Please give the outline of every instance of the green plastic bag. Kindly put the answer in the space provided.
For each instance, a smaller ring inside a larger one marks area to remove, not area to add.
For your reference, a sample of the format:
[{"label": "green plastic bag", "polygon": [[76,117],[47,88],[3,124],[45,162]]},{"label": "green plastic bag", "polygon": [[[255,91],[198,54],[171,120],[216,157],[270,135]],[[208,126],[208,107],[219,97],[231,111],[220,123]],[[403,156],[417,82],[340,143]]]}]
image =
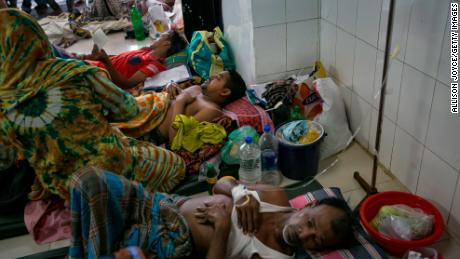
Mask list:
[{"label": "green plastic bag", "polygon": [[254,143],[258,143],[259,136],[254,128],[250,126],[243,126],[231,132],[229,136],[228,140],[224,145],[220,153],[222,161],[223,161],[227,164],[239,164],[239,159],[238,155],[240,146],[244,143],[244,139],[249,136],[253,138]]},{"label": "green plastic bag", "polygon": [[[215,27],[214,32],[202,31],[196,31],[193,33],[191,42],[188,49],[188,62],[197,74],[201,77],[206,80],[211,76],[219,73],[225,70],[235,70],[235,65],[229,44],[224,40],[223,34],[219,27]],[[209,42],[209,38],[216,43],[214,44]]]}]

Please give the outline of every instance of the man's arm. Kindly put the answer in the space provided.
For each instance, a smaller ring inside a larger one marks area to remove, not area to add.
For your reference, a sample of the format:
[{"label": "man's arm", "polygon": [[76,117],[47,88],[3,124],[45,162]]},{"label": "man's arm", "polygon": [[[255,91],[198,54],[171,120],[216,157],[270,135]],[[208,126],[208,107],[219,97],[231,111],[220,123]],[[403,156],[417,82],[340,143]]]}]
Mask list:
[{"label": "man's arm", "polygon": [[227,248],[228,238],[230,230],[229,223],[228,226],[215,226],[214,229],[213,236],[212,234],[210,245],[207,254],[206,258],[208,259],[221,258],[225,258]]},{"label": "man's arm", "polygon": [[205,207],[200,207],[196,209],[195,216],[200,224],[205,224],[209,223],[213,226],[214,230],[210,240],[209,248],[208,249],[206,259],[225,258],[227,247],[228,238],[230,231],[231,225],[230,214],[226,210],[224,204],[218,204],[210,205],[205,203]]},{"label": "man's arm", "polygon": [[[287,196],[283,189],[277,186],[273,186],[264,184],[256,184],[248,187],[248,189],[257,191],[258,194],[261,200],[282,206],[286,206],[285,201],[288,200]],[[232,189],[240,183],[232,179],[226,178],[218,180],[214,187],[214,194],[222,194],[232,198]]]},{"label": "man's arm", "polygon": [[[252,195],[249,194],[244,196],[238,200],[234,201],[237,213],[239,226],[243,229],[243,233],[255,233],[258,231],[260,224],[260,214],[259,210],[260,204]],[[255,190],[262,201],[281,206],[289,206],[288,198],[285,192],[280,187],[260,184],[249,186],[248,189]],[[240,191],[245,190],[236,186],[239,186],[237,180],[225,178],[218,181],[214,188],[214,194],[222,194],[234,198],[231,191],[236,187],[235,191]],[[236,197],[240,195],[235,192]]]}]

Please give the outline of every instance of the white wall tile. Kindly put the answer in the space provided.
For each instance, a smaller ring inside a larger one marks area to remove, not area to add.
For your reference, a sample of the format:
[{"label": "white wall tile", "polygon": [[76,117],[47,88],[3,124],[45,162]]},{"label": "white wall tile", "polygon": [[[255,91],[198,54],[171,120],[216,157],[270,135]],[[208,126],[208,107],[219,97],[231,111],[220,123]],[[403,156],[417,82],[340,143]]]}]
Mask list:
[{"label": "white wall tile", "polygon": [[331,75],[335,75],[336,71],[335,59],[336,52],[335,54],[336,48],[335,50],[337,39],[337,27],[327,22],[323,19],[321,19],[320,26],[320,59],[327,71]]},{"label": "white wall tile", "polygon": [[445,161],[458,170],[460,169],[460,116],[456,115],[450,113],[450,91],[449,87],[438,82],[436,86],[431,113],[430,123],[426,142],[426,146]]},{"label": "white wall tile", "polygon": [[424,143],[428,126],[432,100],[435,84],[435,80],[407,65],[404,65],[403,72],[403,77],[401,86],[398,117],[397,124],[399,125],[417,139],[419,142]]},{"label": "white wall tile", "polygon": [[321,17],[323,19],[325,19],[334,24],[337,24],[337,10],[338,0],[322,0],[320,1]]},{"label": "white wall tile", "polygon": [[345,104],[345,107],[348,120],[348,123],[351,124],[350,116],[351,114],[352,93],[352,91],[348,88],[343,85],[337,84],[340,86],[338,87]]},{"label": "white wall tile", "polygon": [[314,65],[315,60],[319,59],[319,19],[314,19],[312,20],[290,23],[287,24],[287,70],[291,70],[303,68]]},{"label": "white wall tile", "polygon": [[453,79],[450,78],[450,45],[451,41],[450,28],[450,23],[449,21],[446,25],[444,32],[443,45],[440,58],[440,62],[438,71],[437,75],[437,79],[447,85],[450,85],[450,82],[453,82]]},{"label": "white wall tile", "polygon": [[337,25],[346,31],[354,35],[355,35],[356,29],[357,6],[358,0],[338,0],[338,12]]},{"label": "white wall tile", "polygon": [[[391,157],[392,153],[395,134],[396,125],[391,121],[388,118],[384,117],[382,126],[381,139],[380,138],[379,160],[386,168],[390,169]],[[375,148],[375,143],[377,127],[378,115],[378,110],[373,109],[371,121],[370,139],[369,148],[370,151],[373,152]]]},{"label": "white wall tile", "polygon": [[407,42],[408,47],[406,50],[405,62],[428,74],[434,78],[437,74],[444,33],[445,24],[447,20],[449,7],[449,0],[434,1],[430,0],[419,0],[413,6],[410,20],[410,24]]},{"label": "white wall tile", "polygon": [[369,142],[370,123],[371,117],[371,106],[364,100],[353,92],[352,94],[351,113],[351,128],[353,135],[358,129],[359,131],[356,136],[356,140],[367,149]]},{"label": "white wall tile", "polygon": [[286,19],[285,16],[285,10],[286,4],[285,0],[252,0],[253,19],[253,23],[254,27],[258,27],[282,23],[285,23]]},{"label": "white wall tile", "polygon": [[448,229],[459,238],[460,238],[460,179],[458,179],[455,194],[453,198],[453,204],[450,212],[450,216],[448,222]]},{"label": "white wall tile", "polygon": [[376,63],[377,51],[376,47],[374,47],[366,43],[359,39],[357,39],[356,42],[354,64],[353,87],[354,91],[368,102],[373,103],[374,81],[375,69]]},{"label": "white wall tile", "polygon": [[255,82],[255,70],[254,47],[253,30],[252,17],[251,2],[247,1],[222,0],[222,10],[234,10],[231,12],[223,12],[223,21],[226,40],[230,45],[233,52],[236,68],[247,84],[251,84]]},{"label": "white wall tile", "polygon": [[[394,122],[396,122],[398,110],[399,102],[399,97],[403,67],[403,63],[396,59],[390,59],[389,64],[389,71],[387,77],[387,87],[385,99],[385,114],[388,118]],[[381,90],[382,82],[382,75],[383,71],[384,55],[382,51],[378,51],[377,56],[377,60],[376,71],[374,79],[375,83],[374,88],[373,105],[377,108],[380,102],[380,97],[377,93]]]},{"label": "white wall tile", "polygon": [[336,75],[338,79],[348,87],[353,86],[353,69],[354,59],[355,39],[354,37],[340,29],[338,29],[337,32],[336,55],[336,71],[337,71]]},{"label": "white wall tile", "polygon": [[256,64],[256,75],[260,75],[271,74],[280,72],[284,72],[286,69],[286,24],[280,24],[282,25],[277,25],[258,28],[254,29],[255,58]]},{"label": "white wall tile", "polygon": [[[412,5],[415,4],[415,1],[397,0],[394,9],[394,14],[391,47],[392,52],[398,46],[400,49],[399,53],[396,57],[403,61],[405,55],[410,15]],[[380,50],[384,50],[385,48],[387,27],[389,11],[389,0],[383,0],[382,8],[382,12],[380,21],[379,40],[378,46]]]},{"label": "white wall tile", "polygon": [[411,192],[415,193],[420,170],[421,161],[424,147],[423,145],[399,127],[396,127],[395,137],[393,150],[391,164],[391,169],[393,173]]},{"label": "white wall tile", "polygon": [[417,194],[433,202],[440,211],[444,218],[445,222],[447,222],[449,212],[451,208],[451,204],[455,190],[458,174],[459,173],[435,155],[429,150],[425,149],[422,161],[421,169],[417,189]]},{"label": "white wall tile", "polygon": [[320,17],[319,12],[319,0],[286,0],[286,20],[287,22],[303,20],[309,19],[318,18]]},{"label": "white wall tile", "polygon": [[358,0],[356,36],[376,47],[378,43],[379,27],[382,0]]}]

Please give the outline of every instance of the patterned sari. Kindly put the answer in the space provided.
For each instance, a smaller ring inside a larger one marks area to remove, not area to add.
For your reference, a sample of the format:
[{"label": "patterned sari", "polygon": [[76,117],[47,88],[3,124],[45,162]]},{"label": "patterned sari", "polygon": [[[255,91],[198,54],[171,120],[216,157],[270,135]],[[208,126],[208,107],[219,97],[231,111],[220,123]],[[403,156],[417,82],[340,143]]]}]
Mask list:
[{"label": "patterned sari", "polygon": [[123,175],[129,179],[140,182],[149,190],[169,191],[185,176],[185,165],[182,159],[170,151],[125,136],[117,129],[110,126],[109,121],[126,121],[135,117],[140,111],[133,97],[113,84],[104,70],[86,65],[83,61],[58,59],[54,57],[49,41],[43,31],[31,16],[16,9],[5,9],[0,12],[0,158],[15,156],[26,158],[34,169],[37,176],[29,197],[33,199],[40,199],[54,193],[65,199],[69,198],[68,188],[71,175],[85,165],[91,165]]}]

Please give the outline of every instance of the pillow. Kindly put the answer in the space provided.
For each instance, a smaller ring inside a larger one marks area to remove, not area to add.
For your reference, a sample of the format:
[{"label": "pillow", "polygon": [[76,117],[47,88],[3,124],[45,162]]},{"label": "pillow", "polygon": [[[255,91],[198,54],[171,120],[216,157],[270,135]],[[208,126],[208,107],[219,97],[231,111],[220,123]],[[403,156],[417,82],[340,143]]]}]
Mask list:
[{"label": "pillow", "polygon": [[250,103],[246,96],[245,96],[225,106],[223,110],[225,115],[229,117],[237,122],[238,127],[247,126],[245,125],[254,127],[259,134],[263,134],[263,126],[266,124],[270,125],[271,129],[275,129],[273,123],[270,117],[266,111],[259,106]]},{"label": "pillow", "polygon": [[[351,245],[345,249],[333,250],[325,250],[320,252],[316,252],[300,250],[296,251],[296,258],[311,258],[334,259],[357,258],[388,258],[384,251],[379,247],[375,243],[359,224],[355,229],[355,234],[356,244]],[[289,201],[292,207],[297,208],[302,208],[306,205],[319,200],[330,197],[335,197],[343,199],[340,189],[334,187],[332,188],[324,188],[295,197]]]}]

